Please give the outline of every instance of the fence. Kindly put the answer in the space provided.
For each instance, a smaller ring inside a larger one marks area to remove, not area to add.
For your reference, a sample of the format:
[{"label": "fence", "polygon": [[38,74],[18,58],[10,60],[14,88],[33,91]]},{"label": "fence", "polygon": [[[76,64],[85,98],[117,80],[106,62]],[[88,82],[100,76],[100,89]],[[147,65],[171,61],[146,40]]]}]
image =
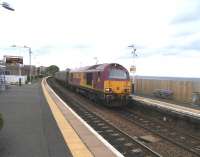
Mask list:
[{"label": "fence", "polygon": [[4,68],[2,67],[0,67],[0,91],[6,90],[5,89],[6,82],[5,79],[5,75]]},{"label": "fence", "polygon": [[191,103],[192,101],[193,93],[198,92],[200,92],[200,79],[198,78],[181,78],[163,77],[151,77],[141,76],[137,76],[135,79],[135,88],[136,94],[151,96],[153,96],[153,92],[157,90],[158,89],[169,90],[173,92],[173,99],[176,101],[180,102]]},{"label": "fence", "polygon": [[27,79],[27,76],[23,76],[13,75],[5,75],[5,79],[7,84],[19,84],[19,80],[21,77],[21,84],[25,84]]}]

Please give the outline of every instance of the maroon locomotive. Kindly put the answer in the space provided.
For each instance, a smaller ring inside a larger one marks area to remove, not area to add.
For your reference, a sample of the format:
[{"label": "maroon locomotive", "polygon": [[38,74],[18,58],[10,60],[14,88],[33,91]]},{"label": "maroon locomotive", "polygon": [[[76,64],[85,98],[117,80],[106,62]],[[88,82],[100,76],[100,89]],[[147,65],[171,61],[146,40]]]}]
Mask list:
[{"label": "maroon locomotive", "polygon": [[116,63],[112,63],[108,64],[107,63],[105,64],[100,64],[91,66],[83,67],[78,69],[58,72],[55,74],[55,78],[60,81],[65,82],[65,84],[69,87],[73,89],[77,92],[87,96],[91,99],[96,101],[101,100],[105,101],[108,106],[119,106],[127,104],[128,101],[130,97],[131,89],[131,83],[128,71],[122,66]]}]

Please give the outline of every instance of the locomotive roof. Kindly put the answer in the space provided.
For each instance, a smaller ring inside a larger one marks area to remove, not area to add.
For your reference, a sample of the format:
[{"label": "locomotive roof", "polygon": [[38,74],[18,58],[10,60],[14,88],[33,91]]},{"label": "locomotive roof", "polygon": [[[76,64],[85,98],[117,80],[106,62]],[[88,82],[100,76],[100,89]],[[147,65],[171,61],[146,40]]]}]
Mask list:
[{"label": "locomotive roof", "polygon": [[105,64],[100,64],[89,66],[78,68],[70,71],[73,72],[94,72],[103,71],[107,66],[112,65],[117,65],[122,67],[124,67],[119,64],[115,63],[103,63]]},{"label": "locomotive roof", "polygon": [[105,64],[100,64],[89,66],[78,68],[70,71],[73,72],[90,72],[99,71],[103,71],[105,67],[109,65],[108,63],[103,63]]}]

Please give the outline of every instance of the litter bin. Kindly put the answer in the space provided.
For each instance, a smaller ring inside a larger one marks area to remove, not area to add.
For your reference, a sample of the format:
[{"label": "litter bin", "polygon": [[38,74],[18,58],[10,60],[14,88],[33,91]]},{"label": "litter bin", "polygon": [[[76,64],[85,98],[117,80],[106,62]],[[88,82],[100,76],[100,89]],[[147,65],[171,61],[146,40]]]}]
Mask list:
[{"label": "litter bin", "polygon": [[195,105],[200,105],[200,92],[193,92],[192,95],[192,104]]}]

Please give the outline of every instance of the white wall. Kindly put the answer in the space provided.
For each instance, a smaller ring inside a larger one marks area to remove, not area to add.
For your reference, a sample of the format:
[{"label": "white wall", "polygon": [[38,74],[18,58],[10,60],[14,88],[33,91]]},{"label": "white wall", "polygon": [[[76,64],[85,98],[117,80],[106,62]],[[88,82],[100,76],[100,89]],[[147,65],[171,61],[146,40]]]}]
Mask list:
[{"label": "white wall", "polygon": [[24,84],[25,84],[26,80],[27,80],[27,76],[23,76],[13,75],[5,75],[5,79],[7,84],[18,84],[19,82],[19,78],[21,78],[21,83]]}]

